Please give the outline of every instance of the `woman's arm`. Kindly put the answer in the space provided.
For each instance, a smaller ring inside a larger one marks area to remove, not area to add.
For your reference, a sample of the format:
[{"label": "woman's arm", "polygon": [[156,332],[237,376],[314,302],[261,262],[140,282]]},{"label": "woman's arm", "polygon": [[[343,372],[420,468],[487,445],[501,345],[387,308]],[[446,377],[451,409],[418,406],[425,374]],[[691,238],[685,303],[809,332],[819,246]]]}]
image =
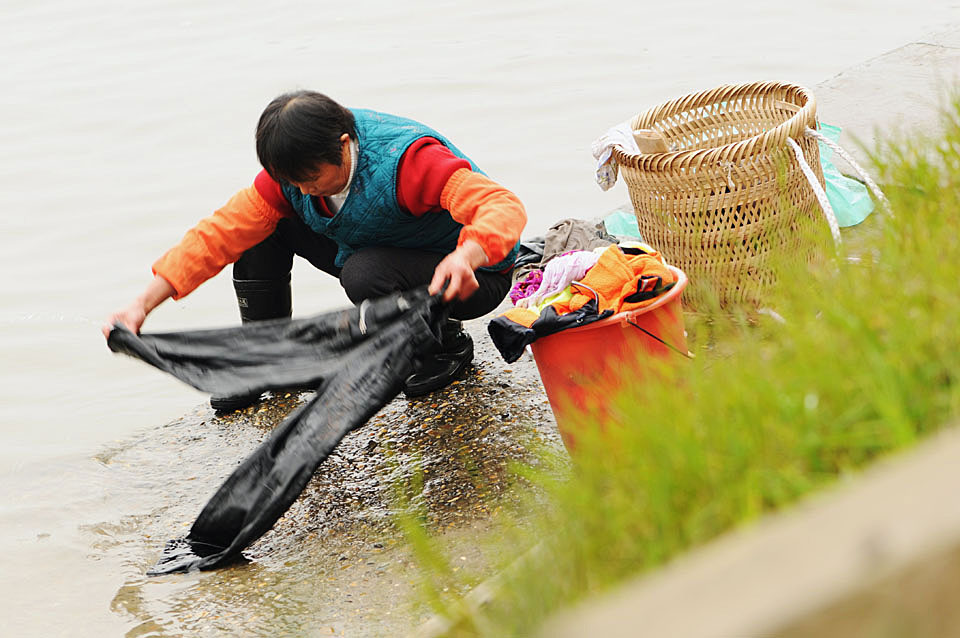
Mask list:
[{"label": "woman's arm", "polygon": [[159,305],[174,294],[174,288],[166,279],[159,275],[155,275],[154,279],[149,283],[141,295],[136,298],[130,305],[110,316],[102,329],[104,336],[109,337],[110,332],[115,324],[120,324],[138,334],[148,314]]},{"label": "woman's arm", "polygon": [[267,181],[258,176],[255,185],[239,192],[224,206],[189,230],[180,242],[153,264],[154,278],[131,304],[110,316],[102,331],[107,337],[114,323],[120,323],[138,333],[147,315],[167,298],[178,299],[188,294],[201,284],[216,275],[226,265],[234,262],[247,250],[270,236],[280,219],[290,214],[262,184]]},{"label": "woman's arm", "polygon": [[444,282],[449,280],[443,299],[466,299],[479,287],[473,271],[482,266],[502,261],[518,241],[526,222],[526,213],[522,204],[512,192],[481,174],[471,170],[469,162],[456,156],[435,138],[424,138],[414,143],[405,153],[399,166],[397,190],[400,207],[417,216],[448,210],[454,219],[464,225],[459,238],[458,247],[439,264],[430,285],[430,290],[434,295],[441,290]]}]

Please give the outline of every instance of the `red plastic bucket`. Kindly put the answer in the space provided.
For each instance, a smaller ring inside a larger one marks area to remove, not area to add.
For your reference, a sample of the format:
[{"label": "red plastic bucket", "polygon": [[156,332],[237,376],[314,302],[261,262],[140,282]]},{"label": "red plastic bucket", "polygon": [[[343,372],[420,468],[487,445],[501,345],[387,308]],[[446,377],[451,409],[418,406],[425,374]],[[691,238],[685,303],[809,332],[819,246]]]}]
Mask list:
[{"label": "red plastic bucket", "polygon": [[643,375],[656,367],[642,366],[646,358],[679,360],[688,353],[680,297],[687,283],[687,276],[679,269],[668,266],[678,277],[676,285],[652,304],[636,311],[621,313],[600,321],[537,339],[531,347],[546,393],[566,447],[572,450],[574,439],[573,427],[579,415],[587,411],[604,410],[598,400],[613,396],[627,385],[643,382]]}]

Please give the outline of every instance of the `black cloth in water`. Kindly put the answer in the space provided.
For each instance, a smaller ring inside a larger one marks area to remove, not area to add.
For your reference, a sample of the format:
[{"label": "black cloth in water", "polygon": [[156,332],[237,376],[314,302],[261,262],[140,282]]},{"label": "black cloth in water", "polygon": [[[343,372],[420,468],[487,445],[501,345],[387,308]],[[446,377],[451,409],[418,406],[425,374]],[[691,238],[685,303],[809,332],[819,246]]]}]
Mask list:
[{"label": "black cloth in water", "polygon": [[185,538],[169,542],[151,575],[219,568],[239,558],[241,551],[267,532],[298,497],[317,468],[346,434],[362,425],[400,392],[420,356],[436,348],[447,308],[424,288],[363,303],[358,307],[295,320],[284,319],[252,323],[232,328],[137,336],[122,326],[114,326],[107,343],[111,350],[139,358],[198,389],[215,394],[230,394],[296,387],[317,389],[316,396],[285,419],[253,453],[230,475],[205,506]]}]

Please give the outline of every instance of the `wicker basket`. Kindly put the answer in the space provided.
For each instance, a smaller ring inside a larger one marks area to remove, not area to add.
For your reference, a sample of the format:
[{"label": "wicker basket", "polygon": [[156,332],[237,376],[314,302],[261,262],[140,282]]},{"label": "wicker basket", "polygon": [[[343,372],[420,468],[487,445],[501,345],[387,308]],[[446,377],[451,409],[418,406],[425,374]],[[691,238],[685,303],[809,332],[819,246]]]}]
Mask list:
[{"label": "wicker basket", "polygon": [[787,137],[798,143],[821,186],[824,182],[816,140],[804,135],[807,128],[816,129],[816,103],[811,91],[799,86],[773,82],[725,86],[677,99],[643,112],[630,121],[633,129],[651,129],[664,137],[670,152],[632,155],[615,148],[614,157],[627,185],[643,238],[661,251],[668,260],[687,273],[691,283],[684,301],[693,311],[704,305],[709,296],[722,304],[760,304],[765,290],[776,281],[774,262],[782,258],[812,260],[819,252],[806,229],[811,222],[823,224],[817,199],[788,144]]}]

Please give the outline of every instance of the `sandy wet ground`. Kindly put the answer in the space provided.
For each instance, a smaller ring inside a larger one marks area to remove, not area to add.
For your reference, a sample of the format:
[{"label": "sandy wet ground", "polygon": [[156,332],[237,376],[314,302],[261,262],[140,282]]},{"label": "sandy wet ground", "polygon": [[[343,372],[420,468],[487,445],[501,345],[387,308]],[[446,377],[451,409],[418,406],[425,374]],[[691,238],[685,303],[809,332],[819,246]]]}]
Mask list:
[{"label": "sandy wet ground", "polygon": [[145,575],[167,539],[184,534],[206,500],[225,477],[304,397],[288,394],[219,418],[206,405],[156,430],[101,452],[97,457],[126,501],[145,503],[146,509],[84,528],[95,553],[123,562],[123,580],[110,605],[131,626],[128,636],[156,636],[238,634],[318,636],[377,636],[402,634],[428,616],[431,611],[411,604],[419,578],[409,549],[395,523],[398,508],[414,506],[432,531],[439,532],[454,565],[475,568],[489,564],[475,541],[501,508],[512,506],[510,463],[530,458],[527,450],[536,443],[560,447],[554,422],[531,357],[507,366],[484,335],[486,320],[468,323],[477,344],[475,364],[464,379],[443,390],[417,399],[396,398],[363,427],[349,435],[320,468],[301,497],[268,533],[245,553],[251,562],[215,572],[150,578]]}]

